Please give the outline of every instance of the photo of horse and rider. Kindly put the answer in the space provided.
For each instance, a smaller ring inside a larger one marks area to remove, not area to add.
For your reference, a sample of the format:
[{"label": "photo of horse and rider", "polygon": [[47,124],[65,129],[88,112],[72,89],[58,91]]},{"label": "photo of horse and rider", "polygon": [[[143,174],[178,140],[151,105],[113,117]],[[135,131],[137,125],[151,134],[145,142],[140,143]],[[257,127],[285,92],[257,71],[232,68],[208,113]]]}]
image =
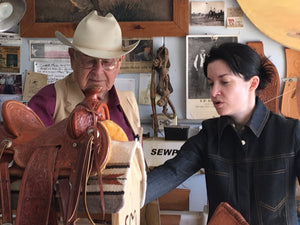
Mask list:
[{"label": "photo of horse and rider", "polygon": [[190,23],[191,25],[212,26],[224,26],[224,1],[220,1],[206,2],[200,1],[202,2],[191,2],[191,8]]}]

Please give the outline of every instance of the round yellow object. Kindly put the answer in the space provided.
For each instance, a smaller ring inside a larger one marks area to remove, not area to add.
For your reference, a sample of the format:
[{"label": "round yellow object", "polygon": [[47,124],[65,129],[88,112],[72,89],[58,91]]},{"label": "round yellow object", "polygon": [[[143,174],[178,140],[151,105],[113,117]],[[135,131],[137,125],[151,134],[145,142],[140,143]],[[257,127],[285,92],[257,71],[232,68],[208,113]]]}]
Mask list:
[{"label": "round yellow object", "polygon": [[245,14],[254,25],[262,32],[270,38],[281,44],[285,46],[296,50],[300,50],[300,5],[298,0],[261,0],[257,1],[251,0],[236,0]]}]

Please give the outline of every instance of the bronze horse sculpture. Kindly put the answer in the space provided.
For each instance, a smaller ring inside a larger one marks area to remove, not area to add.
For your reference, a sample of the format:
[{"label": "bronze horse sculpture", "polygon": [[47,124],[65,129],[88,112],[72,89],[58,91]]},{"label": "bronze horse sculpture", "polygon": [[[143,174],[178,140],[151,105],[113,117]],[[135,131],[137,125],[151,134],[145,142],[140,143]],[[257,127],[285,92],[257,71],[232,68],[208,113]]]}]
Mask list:
[{"label": "bronze horse sculpture", "polygon": [[[57,189],[61,197],[60,208],[64,224],[75,224],[76,220],[78,203],[81,191],[83,192],[83,200],[86,212],[92,224],[94,224],[88,212],[84,196],[87,180],[90,175],[97,175],[101,199],[101,208],[104,216],[105,208],[103,200],[102,181],[101,173],[109,159],[110,139],[109,132],[103,122],[110,121],[107,105],[97,100],[97,90],[90,90],[85,93],[86,97],[83,102],[77,105],[68,118],[50,127],[45,127],[37,115],[23,103],[11,100],[4,103],[2,109],[3,122],[0,126],[0,138],[1,206],[3,218],[3,223],[13,224],[10,194],[10,174],[14,167],[22,173],[22,180],[19,194],[15,225],[38,225],[57,224],[57,217],[55,212],[53,190]],[[13,161],[14,166],[10,167]]]}]

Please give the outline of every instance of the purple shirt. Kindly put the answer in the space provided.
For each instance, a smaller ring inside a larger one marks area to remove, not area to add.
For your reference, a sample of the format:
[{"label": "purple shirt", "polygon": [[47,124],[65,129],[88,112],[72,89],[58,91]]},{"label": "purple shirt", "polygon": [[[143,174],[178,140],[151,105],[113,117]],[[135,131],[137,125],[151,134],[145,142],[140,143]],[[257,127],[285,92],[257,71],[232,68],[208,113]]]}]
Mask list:
[{"label": "purple shirt", "polygon": [[[37,94],[32,97],[28,103],[28,105],[40,118],[46,126],[50,126],[54,124],[53,114],[54,114],[56,102],[56,93],[55,89],[54,84],[50,84],[41,89]],[[113,121],[121,127],[127,135],[128,139],[133,142],[134,138],[134,134],[129,124],[121,107],[117,93],[114,86],[109,92],[109,99],[107,105],[109,110],[110,118]]]}]

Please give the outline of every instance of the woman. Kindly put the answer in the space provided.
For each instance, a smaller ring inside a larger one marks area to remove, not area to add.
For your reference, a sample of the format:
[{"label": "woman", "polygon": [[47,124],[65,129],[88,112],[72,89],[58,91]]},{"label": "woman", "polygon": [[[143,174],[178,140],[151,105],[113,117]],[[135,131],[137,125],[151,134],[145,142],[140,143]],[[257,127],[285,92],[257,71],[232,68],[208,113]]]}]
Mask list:
[{"label": "woman", "polygon": [[202,168],[205,169],[206,182],[209,207],[209,219],[220,202],[227,202],[242,214],[249,224],[254,225],[297,224],[295,191],[296,179],[300,174],[300,124],[296,119],[285,118],[270,111],[255,94],[269,83],[272,72],[271,66],[247,45],[236,43],[225,43],[211,50],[204,63],[204,73],[209,83],[211,99],[220,117],[203,121],[201,130],[198,134],[186,141],[176,157],[168,161],[163,165],[156,168],[148,174],[147,183],[147,192],[146,203],[170,191]]}]

